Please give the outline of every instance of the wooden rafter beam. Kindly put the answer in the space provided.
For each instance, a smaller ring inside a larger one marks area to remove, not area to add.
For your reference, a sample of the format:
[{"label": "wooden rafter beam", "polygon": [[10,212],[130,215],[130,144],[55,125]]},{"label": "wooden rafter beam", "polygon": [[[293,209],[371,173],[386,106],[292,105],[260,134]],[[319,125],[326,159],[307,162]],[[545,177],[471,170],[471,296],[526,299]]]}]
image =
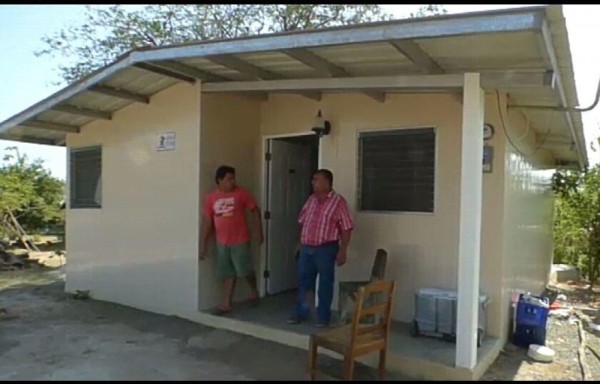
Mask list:
[{"label": "wooden rafter beam", "polygon": [[79,133],[80,129],[76,126],[54,123],[36,120],[29,120],[21,123],[18,125],[25,126],[34,128],[43,129],[57,131],[71,133]]},{"label": "wooden rafter beam", "polygon": [[53,110],[70,114],[94,118],[96,119],[111,120],[112,118],[112,113],[107,111],[103,111],[85,108],[68,105],[59,105],[52,107],[52,111]]},{"label": "wooden rafter beam", "polygon": [[209,60],[220,65],[237,71],[244,75],[245,75],[254,79],[271,80],[282,79],[283,77],[275,73],[259,67],[231,55],[215,55],[206,57]]},{"label": "wooden rafter beam", "polygon": [[176,72],[189,76],[193,77],[202,81],[228,81],[229,79],[221,76],[210,73],[192,66],[175,61],[171,60],[172,61],[163,61],[153,62],[152,64],[156,66],[165,68],[170,70]]},{"label": "wooden rafter beam", "polygon": [[163,68],[150,63],[140,62],[132,65],[137,68],[138,68],[157,74],[167,77],[186,82],[193,84],[198,80],[194,77],[175,72],[169,69]]},{"label": "wooden rafter beam", "polygon": [[415,42],[411,40],[393,40],[391,42],[392,46],[413,63],[424,73],[429,74],[441,74],[445,72],[443,68],[442,68]]},{"label": "wooden rafter beam", "polygon": [[291,49],[283,50],[282,52],[294,59],[312,68],[320,74],[324,76],[333,77],[346,77],[351,76],[347,71],[312,52],[306,49],[299,48],[295,49]]},{"label": "wooden rafter beam", "polygon": [[114,97],[133,101],[148,104],[150,103],[150,97],[126,90],[106,86],[96,85],[98,86],[93,86],[88,89],[90,91]]}]

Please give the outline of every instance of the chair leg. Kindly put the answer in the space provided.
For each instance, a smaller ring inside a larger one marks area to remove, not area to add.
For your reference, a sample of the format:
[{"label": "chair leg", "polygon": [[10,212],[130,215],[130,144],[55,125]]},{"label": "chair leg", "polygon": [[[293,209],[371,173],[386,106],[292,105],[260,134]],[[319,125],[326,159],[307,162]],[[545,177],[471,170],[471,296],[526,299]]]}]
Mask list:
[{"label": "chair leg", "polygon": [[346,355],[344,361],[344,366],[343,379],[346,381],[352,381],[353,379],[354,360],[352,356],[350,355]]},{"label": "chair leg", "polygon": [[309,344],[309,368],[310,380],[313,381],[316,379],[317,363],[317,348],[319,348],[311,336]]},{"label": "chair leg", "polygon": [[385,380],[386,372],[386,368],[385,370],[386,364],[386,355],[387,349],[383,349],[380,351],[379,358],[379,364],[378,368],[379,372],[379,377],[381,381]]}]

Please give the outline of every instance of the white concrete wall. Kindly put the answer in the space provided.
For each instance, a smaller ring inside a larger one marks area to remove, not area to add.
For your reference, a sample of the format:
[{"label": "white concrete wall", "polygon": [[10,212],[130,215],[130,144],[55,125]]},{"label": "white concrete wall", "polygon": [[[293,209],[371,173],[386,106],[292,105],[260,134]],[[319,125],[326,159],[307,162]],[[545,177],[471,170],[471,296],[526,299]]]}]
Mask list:
[{"label": "white concrete wall", "polygon": [[480,285],[480,291],[488,296],[491,301],[487,311],[487,333],[495,337],[500,336],[501,322],[501,298],[502,276],[499,272],[502,268],[503,246],[503,237],[504,193],[504,153],[506,142],[498,112],[497,103],[494,94],[487,94],[485,98],[485,110],[484,121],[492,125],[495,132],[493,137],[484,144],[493,147],[494,154],[491,173],[483,173],[482,219],[481,240]]},{"label": "white concrete wall", "polygon": [[[172,314],[196,308],[198,295],[198,240],[199,208],[198,199],[199,171],[200,85],[180,84],[169,88],[152,97],[150,105],[134,104],[116,113],[112,121],[98,121],[85,126],[79,134],[69,134],[66,146],[73,148],[102,145],[102,209],[68,209],[66,220],[67,249],[68,255],[66,291],[90,290],[92,297],[164,314]],[[159,152],[155,150],[159,133],[176,132],[176,147],[174,151]]]},{"label": "white concrete wall", "polygon": [[[552,259],[553,246],[552,233],[553,211],[553,195],[551,189],[551,183],[553,158],[549,152],[541,149],[536,149],[537,144],[531,130],[527,131],[527,122],[521,114],[509,111],[506,128],[517,150],[510,143],[506,144],[505,158],[504,219],[503,271],[502,324],[507,325],[509,321],[510,297],[513,292],[530,291],[538,295],[543,291],[548,281]],[[502,328],[502,337],[508,335],[508,328]]]}]

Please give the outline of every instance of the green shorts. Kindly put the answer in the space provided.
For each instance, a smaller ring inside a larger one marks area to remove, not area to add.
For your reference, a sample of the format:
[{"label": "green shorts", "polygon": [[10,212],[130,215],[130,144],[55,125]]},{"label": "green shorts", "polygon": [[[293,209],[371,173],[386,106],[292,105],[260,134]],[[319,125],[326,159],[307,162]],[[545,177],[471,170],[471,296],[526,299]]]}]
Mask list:
[{"label": "green shorts", "polygon": [[249,242],[241,244],[229,245],[216,244],[217,254],[217,271],[220,278],[245,277],[251,275],[253,271],[250,243]]}]

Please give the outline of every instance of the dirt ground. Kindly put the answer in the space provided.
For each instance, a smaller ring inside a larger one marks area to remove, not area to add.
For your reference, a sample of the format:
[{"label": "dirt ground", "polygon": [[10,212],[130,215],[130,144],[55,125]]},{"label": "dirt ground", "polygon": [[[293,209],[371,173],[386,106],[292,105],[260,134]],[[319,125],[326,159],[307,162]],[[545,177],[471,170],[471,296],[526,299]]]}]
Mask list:
[{"label": "dirt ground", "polygon": [[[174,317],[158,315],[111,303],[94,300],[77,300],[71,295],[64,293],[64,266],[54,269],[33,263],[27,269],[0,272],[0,380],[306,380],[307,351],[243,335],[215,329]],[[553,363],[538,363],[527,357],[526,350],[507,344],[498,358],[481,380],[519,381],[524,380],[583,380],[578,355],[580,340],[574,316],[565,318],[550,316],[546,344],[557,352]],[[548,287],[555,298],[559,294],[566,295],[568,305],[575,307],[589,319],[583,322],[587,344],[599,355],[586,348],[585,358],[590,376],[586,380],[600,380],[600,332],[590,329],[588,322],[600,324],[600,289],[587,290],[582,283]],[[340,361],[320,355],[321,380],[338,380],[342,369]],[[377,375],[373,369],[357,363],[354,380],[377,380]],[[410,380],[406,377],[390,375],[389,380]]]},{"label": "dirt ground", "polygon": [[[0,308],[6,308],[6,314],[0,317],[0,380],[307,380],[306,368],[307,356],[306,351],[247,336],[210,328],[178,318],[153,314],[115,304],[93,300],[76,300],[70,295],[64,293],[64,273],[62,268],[54,269],[33,267],[26,270],[0,273]],[[340,361],[320,355],[320,366],[325,372],[318,377],[322,380],[338,380],[342,369]],[[359,364],[355,369],[355,380],[376,380],[375,370]],[[406,380],[407,378],[391,376],[389,380]]]},{"label": "dirt ground", "polygon": [[[556,353],[553,363],[542,363],[533,361],[526,354],[527,350],[508,344],[493,365],[480,380],[496,380],[519,381],[525,380],[562,381],[582,381],[582,375],[578,354],[580,343],[578,327],[574,316],[563,318],[551,315],[549,321],[546,345],[553,349]],[[567,298],[567,305],[574,307],[585,315],[590,316],[590,321],[600,325],[599,311],[600,307],[600,289],[587,290],[583,283],[576,284],[559,284],[548,287],[555,295],[564,294]],[[586,380],[600,380],[600,360],[586,347],[585,359],[591,377],[586,377]],[[595,351],[600,352],[600,333],[590,328],[584,320],[584,332],[586,341]]]}]

